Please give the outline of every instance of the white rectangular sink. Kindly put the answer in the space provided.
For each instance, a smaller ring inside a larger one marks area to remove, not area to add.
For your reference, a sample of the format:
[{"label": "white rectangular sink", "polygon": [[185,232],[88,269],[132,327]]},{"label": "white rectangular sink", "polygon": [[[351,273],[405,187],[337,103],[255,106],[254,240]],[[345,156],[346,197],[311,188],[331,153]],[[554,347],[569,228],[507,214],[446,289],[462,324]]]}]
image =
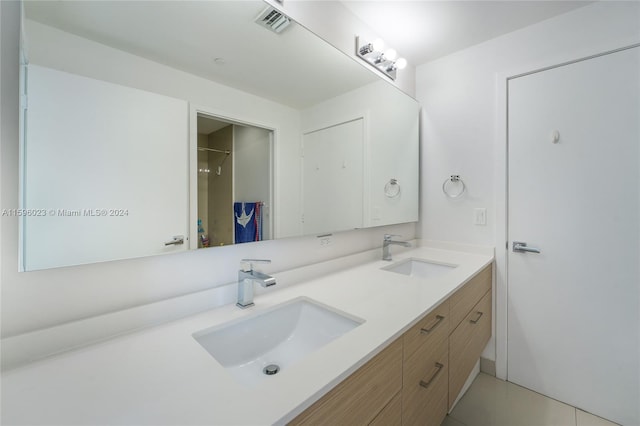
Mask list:
[{"label": "white rectangular sink", "polygon": [[254,385],[286,369],[302,359],[310,353],[322,347],[363,323],[363,320],[338,311],[305,297],[292,300],[272,309],[249,318],[196,332],[193,336],[208,352],[240,382],[247,385]]},{"label": "white rectangular sink", "polygon": [[417,278],[434,278],[451,272],[457,265],[448,264],[429,261],[422,259],[412,258],[398,262],[387,267],[381,269]]}]

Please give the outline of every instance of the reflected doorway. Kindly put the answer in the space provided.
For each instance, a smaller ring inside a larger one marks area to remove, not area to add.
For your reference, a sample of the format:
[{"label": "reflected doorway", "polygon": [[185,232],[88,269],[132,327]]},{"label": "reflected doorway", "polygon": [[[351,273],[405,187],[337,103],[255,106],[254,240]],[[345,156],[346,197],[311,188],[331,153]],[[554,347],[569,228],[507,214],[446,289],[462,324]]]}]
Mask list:
[{"label": "reflected doorway", "polygon": [[197,222],[198,248],[212,247],[271,239],[273,230],[271,209],[272,191],[272,158],[273,130],[233,122],[220,118],[197,113]]}]

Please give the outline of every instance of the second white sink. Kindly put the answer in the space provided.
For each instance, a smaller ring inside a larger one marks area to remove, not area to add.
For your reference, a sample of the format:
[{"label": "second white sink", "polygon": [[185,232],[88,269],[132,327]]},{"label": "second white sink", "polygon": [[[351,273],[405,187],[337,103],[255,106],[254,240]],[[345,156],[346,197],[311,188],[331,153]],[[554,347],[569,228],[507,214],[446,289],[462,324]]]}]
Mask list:
[{"label": "second white sink", "polygon": [[320,304],[308,298],[302,297],[285,303],[273,309],[236,322],[196,332],[193,336],[214,358],[242,383],[252,385],[268,379],[270,375],[277,374],[309,354],[363,323],[364,321]]},{"label": "second white sink", "polygon": [[432,278],[440,276],[452,271],[457,265],[446,264],[433,262],[421,259],[411,258],[391,265],[381,269],[417,278]]}]

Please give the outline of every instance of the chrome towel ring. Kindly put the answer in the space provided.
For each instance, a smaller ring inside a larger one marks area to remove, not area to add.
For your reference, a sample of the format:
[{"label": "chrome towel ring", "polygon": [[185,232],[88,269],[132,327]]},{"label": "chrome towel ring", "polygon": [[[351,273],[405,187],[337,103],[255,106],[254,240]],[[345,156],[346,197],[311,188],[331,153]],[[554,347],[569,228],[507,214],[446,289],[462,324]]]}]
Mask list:
[{"label": "chrome towel ring", "polygon": [[391,178],[386,184],[384,188],[385,196],[389,198],[394,198],[400,195],[401,189],[400,184],[399,184],[397,179],[393,178]]},{"label": "chrome towel ring", "polygon": [[458,198],[466,191],[466,187],[462,178],[458,175],[452,175],[444,181],[442,187],[443,192],[447,197],[452,198]]}]

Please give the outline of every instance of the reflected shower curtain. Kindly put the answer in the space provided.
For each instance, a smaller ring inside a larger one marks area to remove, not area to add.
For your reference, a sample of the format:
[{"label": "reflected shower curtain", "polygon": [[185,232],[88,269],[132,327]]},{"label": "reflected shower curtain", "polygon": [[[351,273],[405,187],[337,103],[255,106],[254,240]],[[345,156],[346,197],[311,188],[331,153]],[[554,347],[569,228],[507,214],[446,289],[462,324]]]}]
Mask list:
[{"label": "reflected shower curtain", "polygon": [[263,239],[262,232],[262,212],[263,202],[235,202],[234,205],[235,227],[235,244],[257,241],[261,241]]}]

